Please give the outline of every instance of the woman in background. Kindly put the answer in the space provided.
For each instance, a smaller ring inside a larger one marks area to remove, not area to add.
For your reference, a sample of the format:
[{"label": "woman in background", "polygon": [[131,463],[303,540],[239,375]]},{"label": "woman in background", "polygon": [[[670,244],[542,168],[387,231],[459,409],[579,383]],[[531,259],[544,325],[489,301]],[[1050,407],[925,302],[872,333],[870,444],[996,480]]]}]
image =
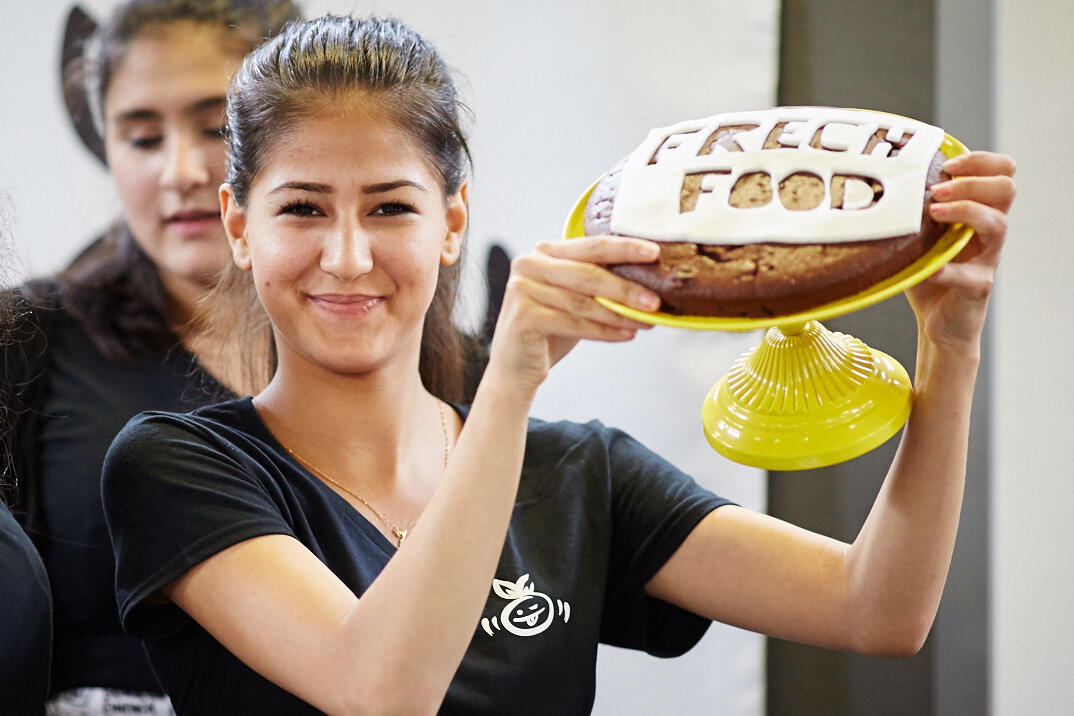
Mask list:
[{"label": "woman in background", "polygon": [[229,393],[200,360],[207,349],[190,323],[192,312],[228,259],[228,248],[220,221],[217,189],[225,174],[224,109],[227,82],[247,52],[300,15],[290,0],[132,0],[119,6],[90,40],[71,81],[83,82],[104,142],[105,154],[123,209],[122,219],[60,275],[23,286],[16,309],[15,338],[4,349],[6,378],[12,389],[5,406],[15,421],[6,440],[15,488],[13,510],[41,552],[53,590],[54,632],[50,714],[94,714],[108,712],[169,713],[172,709],[148,666],[141,644],[122,633],[115,606],[114,564],[99,499],[101,462],[114,435],[134,413],[153,408],[186,410]]},{"label": "woman in background", "polygon": [[183,413],[152,412],[133,419],[106,456],[101,493],[117,560],[117,598],[125,628],[143,639],[153,667],[181,713],[273,714],[338,713],[578,714],[591,709],[598,641],[674,656],[692,647],[712,619],[788,639],[875,654],[907,655],[921,647],[937,609],[956,532],[964,480],[969,413],[989,292],[1014,191],[1009,157],[971,153],[946,164],[960,179],[933,187],[935,218],[971,225],[977,234],[960,259],[909,292],[920,334],[915,405],[887,480],[856,542],[847,545],[727,503],[621,432],[599,425],[529,420],[530,402],[550,371],[581,339],[620,342],[645,326],[604,309],[593,297],[602,295],[642,311],[658,307],[657,296],[602,269],[602,264],[654,261],[658,247],[649,241],[602,237],[547,242],[514,263],[484,376],[470,407],[451,404],[460,364],[451,321],[453,290],[468,217],[467,156],[452,78],[434,47],[403,24],[388,20],[326,17],[290,28],[249,55],[228,91],[230,165],[220,199],[235,266],[216,290],[233,324],[247,319],[232,306],[262,306],[275,351],[274,377],[257,395]]}]

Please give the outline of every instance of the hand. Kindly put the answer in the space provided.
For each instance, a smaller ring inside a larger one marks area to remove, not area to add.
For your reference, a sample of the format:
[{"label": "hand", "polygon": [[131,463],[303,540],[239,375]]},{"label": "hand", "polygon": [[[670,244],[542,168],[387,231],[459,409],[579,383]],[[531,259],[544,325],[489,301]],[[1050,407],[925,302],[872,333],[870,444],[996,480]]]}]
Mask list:
[{"label": "hand", "polygon": [[971,152],[954,158],[945,163],[944,168],[954,179],[934,185],[931,191],[936,201],[929,209],[937,221],[965,224],[974,229],[974,236],[959,255],[929,278],[906,292],[917,317],[921,336],[939,346],[975,355],[979,353],[979,343],[992,287],[1007,229],[1007,215],[1015,195],[1014,173],[1016,165],[1010,156],[986,152]]},{"label": "hand", "polygon": [[646,240],[615,237],[584,237],[567,240],[541,242],[531,254],[513,260],[502,307],[491,346],[490,368],[507,370],[515,387],[536,389],[553,366],[568,353],[580,339],[616,342],[631,340],[637,331],[651,326],[619,315],[599,304],[593,297],[601,296],[640,310],[653,311],[660,306],[659,298],[650,291],[607,270],[602,264],[653,262],[659,255],[659,246]]}]

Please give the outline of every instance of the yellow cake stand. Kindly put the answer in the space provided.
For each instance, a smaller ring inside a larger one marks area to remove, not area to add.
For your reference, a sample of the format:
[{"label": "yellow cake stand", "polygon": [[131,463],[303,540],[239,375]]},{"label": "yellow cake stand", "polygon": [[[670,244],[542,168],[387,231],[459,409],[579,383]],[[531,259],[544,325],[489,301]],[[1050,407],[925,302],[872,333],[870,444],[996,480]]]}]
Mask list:
[{"label": "yellow cake stand", "polygon": [[[851,336],[826,330],[820,321],[859,310],[897,294],[922,281],[960,253],[972,235],[972,229],[958,224],[952,225],[928,252],[902,271],[857,294],[803,312],[771,318],[730,318],[675,315],[661,312],[646,313],[598,296],[597,300],[611,310],[644,323],[699,330],[744,331],[767,329],[761,343],[740,356],[706,396],[701,412],[705,437],[715,450],[735,462],[771,470],[795,470],[822,467],[854,458],[884,443],[900,429],[912,411],[912,387],[906,371],[896,360]],[[583,211],[596,182],[578,199],[563,228],[566,239],[584,236]],[[940,149],[949,158],[968,151],[964,144],[947,134]]]}]

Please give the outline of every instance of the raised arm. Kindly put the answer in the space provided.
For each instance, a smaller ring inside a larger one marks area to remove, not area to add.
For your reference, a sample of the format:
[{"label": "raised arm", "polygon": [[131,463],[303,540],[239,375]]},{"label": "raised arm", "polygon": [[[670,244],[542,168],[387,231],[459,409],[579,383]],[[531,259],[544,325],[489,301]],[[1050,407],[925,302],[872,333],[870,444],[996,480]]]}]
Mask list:
[{"label": "raised arm", "polygon": [[976,152],[950,160],[944,168],[958,178],[932,188],[937,201],[931,212],[941,221],[966,223],[975,229],[975,237],[956,260],[907,293],[919,324],[914,403],[895,459],[871,511],[856,540],[848,545],[798,528],[775,519],[734,507],[723,507],[705,518],[647,587],[650,593],[703,615],[774,636],[829,647],[886,655],[910,655],[919,649],[930,630],[944,586],[958,525],[964,484],[972,398],[987,304],[1006,233],[1006,216],[1014,197],[1014,162],[1004,155]]},{"label": "raised arm", "polygon": [[645,308],[644,291],[595,264],[653,259],[656,248],[649,243],[580,239],[572,242],[544,244],[532,255],[515,260],[486,370],[469,414],[444,473],[411,534],[364,595],[354,595],[303,545],[289,536],[269,535],[243,541],[210,557],[167,586],[163,591],[242,661],[271,680],[329,714],[436,712],[478,624],[504,543],[520,477],[531,400],[550,369],[582,338],[615,341],[630,339],[641,325],[612,313],[591,299],[595,294]]}]

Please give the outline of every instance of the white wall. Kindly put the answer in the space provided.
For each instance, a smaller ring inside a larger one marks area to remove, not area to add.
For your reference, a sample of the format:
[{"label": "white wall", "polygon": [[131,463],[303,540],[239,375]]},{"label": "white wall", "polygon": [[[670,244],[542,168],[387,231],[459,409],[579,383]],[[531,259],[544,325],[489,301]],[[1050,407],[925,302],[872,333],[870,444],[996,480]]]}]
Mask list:
[{"label": "white wall", "polygon": [[[650,127],[724,111],[770,106],[775,100],[779,0],[680,0],[674,3],[621,0],[510,2],[495,0],[447,3],[428,0],[352,1],[305,2],[308,14],[371,10],[400,17],[434,40],[466,78],[466,94],[477,118],[472,133],[476,170],[471,196],[471,261],[480,264],[489,241],[497,239],[519,254],[541,238],[558,236],[567,213],[582,190],[643,138]],[[4,1],[0,26],[0,67],[4,67],[4,111],[0,113],[0,194],[8,193],[14,210],[17,247],[33,272],[56,269],[119,210],[105,174],[79,145],[62,112],[57,76],[60,30],[69,4],[66,0]],[[700,430],[700,405],[705,394],[738,354],[758,341],[760,336],[689,332],[659,327],[628,346],[581,345],[552,375],[535,408],[537,415],[585,419],[593,417],[623,427],[721,493],[757,510],[765,507],[764,473],[727,462],[708,447]],[[691,654],[668,662],[607,647],[600,652],[596,714],[660,714],[686,710],[748,715],[763,712],[763,638],[717,624]],[[97,17],[112,4],[103,0],[83,2]],[[471,311],[481,310],[480,292],[472,291]]]},{"label": "white wall", "polygon": [[1074,618],[1070,606],[1074,588],[1074,518],[1074,470],[1070,450],[1074,416],[1074,376],[1071,366],[1074,344],[1071,315],[1074,310],[1074,232],[1069,215],[1074,201],[1074,133],[1074,80],[1070,77],[1074,62],[1074,4],[1067,0],[997,0],[997,146],[1017,158],[1019,195],[1010,219],[1009,239],[996,288],[993,423],[994,449],[992,507],[993,588],[992,705],[997,716],[1069,714],[1074,706]]}]

